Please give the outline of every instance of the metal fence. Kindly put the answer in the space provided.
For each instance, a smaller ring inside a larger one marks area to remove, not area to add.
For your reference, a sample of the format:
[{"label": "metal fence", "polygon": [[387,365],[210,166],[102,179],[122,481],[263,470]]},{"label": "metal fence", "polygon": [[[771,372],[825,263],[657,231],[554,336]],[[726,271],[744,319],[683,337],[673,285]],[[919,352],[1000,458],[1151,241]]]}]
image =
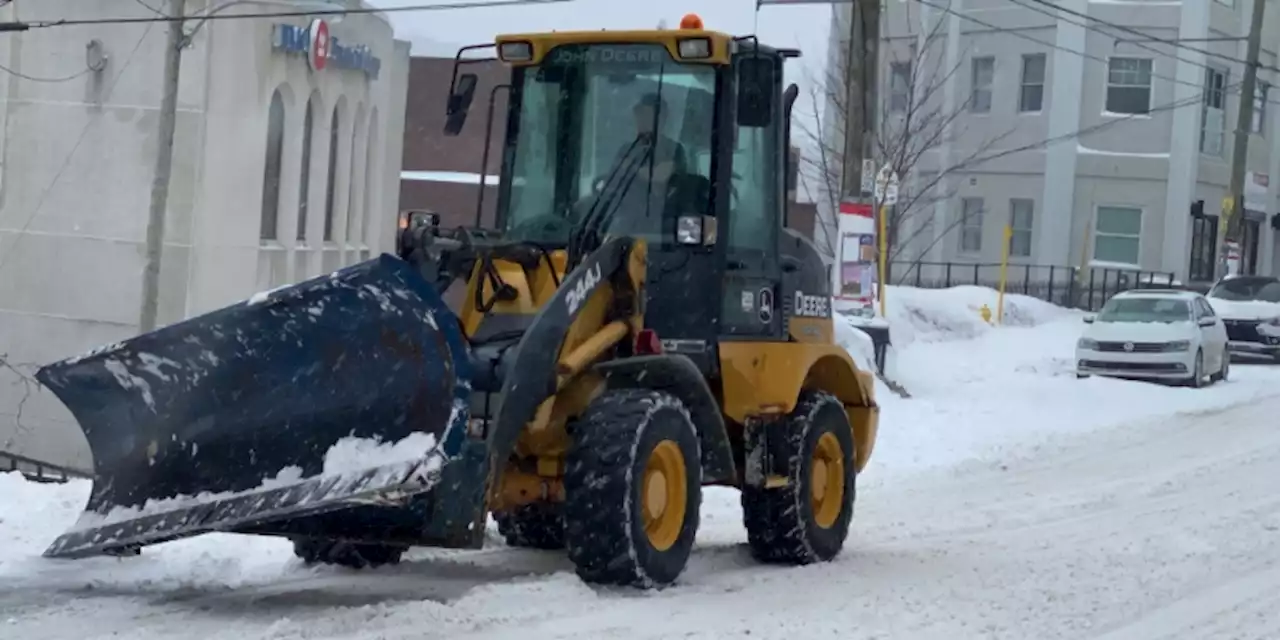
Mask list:
[{"label": "metal fence", "polygon": [[[1010,264],[1007,271],[1006,292],[1030,296],[1062,306],[1096,312],[1111,296],[1123,291],[1142,288],[1182,288],[1171,272],[1148,271],[1106,267],[1087,267],[1083,269],[1073,266],[1020,264]],[[903,262],[892,264],[891,281],[895,284],[934,289],[968,285],[998,288],[1000,283],[1000,263]]]},{"label": "metal fence", "polygon": [[92,477],[83,472],[70,468],[52,464],[16,454],[0,451],[0,472],[18,472],[24,475],[29,480],[46,483],[64,483],[73,478],[87,478]]}]

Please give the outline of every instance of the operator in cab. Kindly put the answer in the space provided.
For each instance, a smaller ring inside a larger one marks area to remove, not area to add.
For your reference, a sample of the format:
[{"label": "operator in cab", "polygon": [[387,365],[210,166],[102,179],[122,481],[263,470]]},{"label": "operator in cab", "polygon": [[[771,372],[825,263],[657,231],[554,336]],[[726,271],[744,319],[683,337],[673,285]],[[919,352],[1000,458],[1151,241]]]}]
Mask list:
[{"label": "operator in cab", "polygon": [[639,235],[657,234],[661,232],[661,221],[683,176],[688,172],[688,153],[683,144],[662,133],[659,124],[667,115],[667,104],[658,93],[649,92],[641,96],[632,109],[636,133],[630,140],[619,147],[613,164],[615,184],[599,184],[600,189],[611,191],[618,190],[618,214],[610,226],[613,233]]}]

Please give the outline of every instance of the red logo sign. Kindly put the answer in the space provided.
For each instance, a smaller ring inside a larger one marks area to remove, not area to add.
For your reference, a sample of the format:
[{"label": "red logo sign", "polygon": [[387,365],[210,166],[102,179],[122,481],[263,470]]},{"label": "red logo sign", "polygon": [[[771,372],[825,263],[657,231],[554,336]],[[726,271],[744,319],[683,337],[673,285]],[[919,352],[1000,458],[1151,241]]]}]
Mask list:
[{"label": "red logo sign", "polygon": [[323,70],[326,66],[329,58],[331,42],[327,22],[317,19],[312,22],[310,29],[310,53],[308,58],[311,66],[316,71]]}]

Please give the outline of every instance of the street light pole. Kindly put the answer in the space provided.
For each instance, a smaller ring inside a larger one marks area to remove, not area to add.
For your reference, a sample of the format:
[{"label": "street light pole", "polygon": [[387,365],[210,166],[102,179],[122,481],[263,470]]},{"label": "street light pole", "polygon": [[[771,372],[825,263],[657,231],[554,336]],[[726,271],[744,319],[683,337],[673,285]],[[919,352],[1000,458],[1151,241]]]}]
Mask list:
[{"label": "street light pole", "polygon": [[145,333],[154,330],[157,324],[160,268],[162,257],[173,155],[182,48],[185,44],[184,30],[185,0],[169,0],[170,11],[163,74],[163,91],[160,109],[157,154],[152,186],[150,207],[146,238],[146,260],[143,275],[140,332]]}]

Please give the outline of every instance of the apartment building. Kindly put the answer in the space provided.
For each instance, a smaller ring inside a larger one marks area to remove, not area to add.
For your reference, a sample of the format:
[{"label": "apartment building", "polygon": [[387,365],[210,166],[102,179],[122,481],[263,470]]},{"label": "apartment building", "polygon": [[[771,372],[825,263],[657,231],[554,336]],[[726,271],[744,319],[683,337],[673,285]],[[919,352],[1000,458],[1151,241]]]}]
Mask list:
[{"label": "apartment building", "polygon": [[[1171,272],[1184,282],[1211,280],[1219,214],[1227,190],[1251,0],[1126,1],[1052,0],[1050,7],[1030,0],[951,0],[947,2],[886,2],[882,24],[881,119],[883,130],[901,131],[908,117],[942,123],[935,142],[914,144],[923,153],[904,178],[903,189],[928,191],[902,219],[911,243],[903,253],[937,262],[992,263],[1000,261],[1005,225],[1012,227],[1012,264],[1079,265]],[[1280,174],[1280,136],[1277,49],[1280,45],[1280,9],[1270,10],[1263,38],[1259,91],[1250,128],[1244,209],[1243,271],[1254,273],[1280,273],[1277,185],[1270,177]],[[833,56],[843,54],[851,4],[833,6]],[[920,130],[912,137],[932,140],[933,131]]]}]

